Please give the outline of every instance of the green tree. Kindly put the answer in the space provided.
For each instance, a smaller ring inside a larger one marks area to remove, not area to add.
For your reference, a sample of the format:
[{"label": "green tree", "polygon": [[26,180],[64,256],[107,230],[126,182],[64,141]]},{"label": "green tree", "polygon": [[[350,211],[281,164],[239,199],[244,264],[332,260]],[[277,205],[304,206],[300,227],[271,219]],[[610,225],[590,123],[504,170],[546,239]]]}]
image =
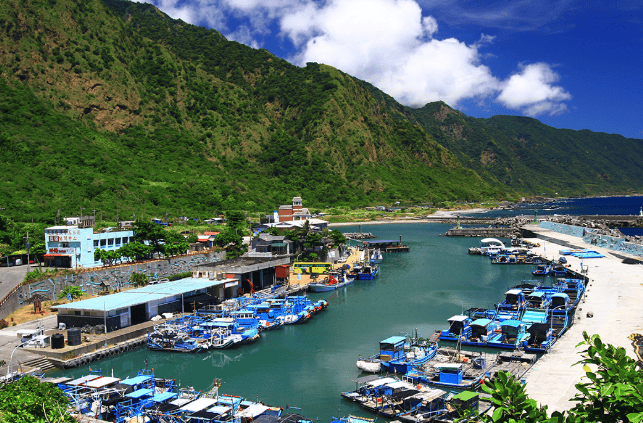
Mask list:
[{"label": "green tree", "polygon": [[131,242],[122,246],[118,251],[122,258],[126,258],[130,260],[137,260],[145,257],[150,254],[153,250],[153,246],[144,244],[140,242]]},{"label": "green tree", "polygon": [[163,249],[161,245],[167,234],[163,226],[162,226],[150,221],[144,221],[137,218],[134,230],[135,235],[134,236],[136,241],[143,243],[148,242],[153,248],[153,252],[162,252]]},{"label": "green tree", "polygon": [[643,371],[638,368],[637,361],[627,356],[624,348],[603,343],[598,335],[590,336],[584,331],[584,341],[579,345],[587,345],[587,349],[580,354],[585,357],[574,365],[582,365],[588,381],[576,384],[577,392],[573,400],[578,403],[566,413],[555,412],[548,416],[546,406],[538,406],[535,400],[528,398],[523,385],[519,383],[515,377],[503,372],[492,383],[483,385],[483,390],[492,395],[493,411],[492,415],[483,415],[479,418],[484,422],[511,422],[538,423],[542,422],[561,423],[587,423],[591,422],[610,423],[622,422],[639,423],[643,421]]},{"label": "green tree", "polygon": [[77,299],[81,297],[84,293],[83,292],[79,286],[66,286],[64,289],[59,292],[58,297],[59,298],[66,298],[68,293],[70,295],[73,300]]},{"label": "green tree", "polygon": [[75,421],[66,411],[68,400],[61,390],[54,383],[42,382],[37,378],[32,376],[25,376],[16,381],[5,385],[0,388],[0,422],[5,423],[71,423]]},{"label": "green tree", "polygon": [[246,251],[247,247],[242,244],[243,240],[241,235],[237,231],[230,227],[226,227],[224,230],[215,237],[215,244],[220,247],[226,249],[226,259],[232,259],[240,256]]},{"label": "green tree", "polygon": [[165,242],[162,246],[162,252],[167,256],[171,256],[181,254],[186,252],[189,248],[189,244],[183,235],[176,232],[171,232],[167,231],[166,233]]},{"label": "green tree", "polygon": [[147,285],[149,283],[147,275],[146,275],[142,273],[138,273],[134,272],[130,277],[130,281],[134,286],[139,287],[143,287]]},{"label": "green tree", "polygon": [[242,234],[245,227],[245,215],[242,211],[230,210],[226,212],[227,226],[232,229],[235,229]]},{"label": "green tree", "polygon": [[598,335],[589,336],[583,332],[584,341],[579,344],[588,346],[581,354],[584,358],[576,364],[582,365],[587,377],[588,382],[576,384],[578,392],[573,400],[577,403],[570,413],[580,421],[592,421],[608,423],[613,422],[643,422],[643,371],[639,369],[637,361],[627,356],[625,348],[603,343]]},{"label": "green tree", "polygon": [[492,395],[491,400],[493,404],[494,410],[491,416],[487,415],[481,416],[481,420],[485,422],[508,423],[512,422],[537,423],[549,421],[546,411],[547,407],[539,407],[534,399],[529,399],[525,391],[525,386],[520,383],[515,376],[501,371],[496,379],[490,383],[483,384],[482,388],[485,392]]},{"label": "green tree", "polygon": [[343,233],[336,229],[334,229],[329,232],[329,236],[332,240],[334,245],[338,245],[345,244],[346,242],[346,238]]}]

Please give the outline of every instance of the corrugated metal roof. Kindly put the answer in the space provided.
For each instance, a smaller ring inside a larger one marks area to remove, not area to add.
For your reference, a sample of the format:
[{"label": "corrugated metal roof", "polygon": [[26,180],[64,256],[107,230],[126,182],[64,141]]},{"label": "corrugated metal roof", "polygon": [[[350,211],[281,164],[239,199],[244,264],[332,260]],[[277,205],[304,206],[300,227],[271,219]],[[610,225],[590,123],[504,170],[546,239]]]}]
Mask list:
[{"label": "corrugated metal roof", "polygon": [[180,280],[147,286],[118,293],[106,296],[89,299],[57,306],[55,307],[60,310],[89,310],[100,311],[104,310],[109,311],[128,307],[139,304],[183,294],[189,292],[223,284],[232,281],[231,279],[217,280],[213,280],[202,278],[186,278]]}]

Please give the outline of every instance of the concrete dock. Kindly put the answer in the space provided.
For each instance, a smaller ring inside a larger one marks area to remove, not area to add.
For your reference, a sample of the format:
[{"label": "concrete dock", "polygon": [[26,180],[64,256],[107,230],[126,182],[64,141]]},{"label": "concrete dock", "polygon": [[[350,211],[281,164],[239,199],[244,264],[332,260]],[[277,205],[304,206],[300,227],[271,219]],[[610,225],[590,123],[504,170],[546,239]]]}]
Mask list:
[{"label": "concrete dock", "polygon": [[[542,357],[526,375],[526,389],[529,396],[541,405],[547,405],[550,412],[568,410],[576,404],[569,401],[577,392],[575,385],[581,381],[585,374],[581,366],[572,366],[581,359],[580,352],[584,350],[584,346],[576,347],[583,339],[583,332],[586,331],[589,335],[598,334],[603,342],[625,348],[629,357],[636,358],[631,342],[628,337],[631,333],[643,333],[643,266],[639,264],[622,264],[624,258],[638,258],[634,256],[587,244],[580,238],[554,232],[535,225],[526,225],[524,229],[533,232],[538,238],[526,238],[541,245],[533,249],[537,254],[550,259],[558,259],[560,248],[589,248],[606,256],[605,258],[581,259],[570,256],[566,256],[572,270],[581,272],[581,263],[589,279],[585,299],[579,304],[574,325],[555,344],[550,352]],[[593,313],[593,317],[587,317],[588,312]]]}]

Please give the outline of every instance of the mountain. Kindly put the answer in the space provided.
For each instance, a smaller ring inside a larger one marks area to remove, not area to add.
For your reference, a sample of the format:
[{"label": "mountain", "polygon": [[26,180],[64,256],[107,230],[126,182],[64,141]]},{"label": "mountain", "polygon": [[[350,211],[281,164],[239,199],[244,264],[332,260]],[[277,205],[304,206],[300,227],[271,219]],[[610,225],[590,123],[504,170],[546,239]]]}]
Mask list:
[{"label": "mountain", "polygon": [[[110,217],[182,215],[209,217],[223,209],[241,209],[253,212],[266,212],[300,194],[308,207],[369,204],[398,201],[439,203],[446,200],[479,200],[553,191],[570,194],[624,192],[641,188],[641,141],[586,131],[567,131],[550,128],[533,119],[500,116],[485,120],[468,117],[439,101],[418,109],[407,108],[371,85],[326,65],[311,63],[299,68],[267,52],[226,40],[220,33],[172,19],[151,5],[117,0],[5,0],[0,7],[0,142],[4,159],[0,163],[0,203],[14,219],[52,220],[58,210],[67,215],[98,210]],[[600,145],[611,153],[592,156]]]}]

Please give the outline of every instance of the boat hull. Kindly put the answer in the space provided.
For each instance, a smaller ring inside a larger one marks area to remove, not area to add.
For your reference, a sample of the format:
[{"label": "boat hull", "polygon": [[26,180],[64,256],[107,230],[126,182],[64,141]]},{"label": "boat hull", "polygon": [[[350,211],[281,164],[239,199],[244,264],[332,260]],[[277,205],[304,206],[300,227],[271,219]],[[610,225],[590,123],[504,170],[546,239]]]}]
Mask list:
[{"label": "boat hull", "polygon": [[364,372],[373,373],[379,373],[382,367],[380,359],[371,359],[369,360],[358,360],[356,363],[357,367]]}]

